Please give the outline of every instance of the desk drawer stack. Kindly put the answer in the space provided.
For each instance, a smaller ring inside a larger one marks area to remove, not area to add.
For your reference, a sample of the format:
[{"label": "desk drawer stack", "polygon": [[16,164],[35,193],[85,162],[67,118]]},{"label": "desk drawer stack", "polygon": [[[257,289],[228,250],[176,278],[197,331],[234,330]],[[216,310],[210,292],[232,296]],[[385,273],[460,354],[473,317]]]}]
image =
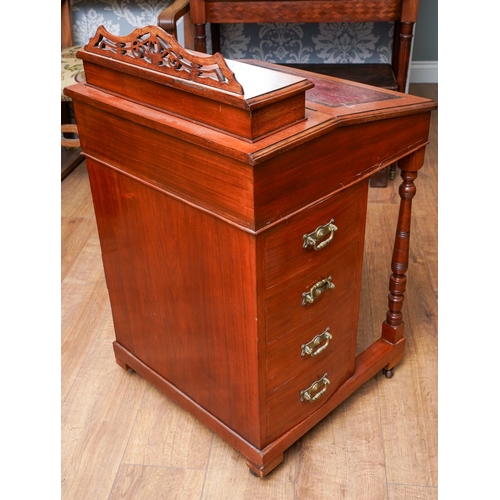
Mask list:
[{"label": "desk drawer stack", "polygon": [[[304,210],[265,232],[264,257],[265,289],[266,353],[267,439],[275,438],[295,425],[324,401],[343,382],[352,375],[354,368],[359,282],[361,266],[367,186],[365,182],[356,184],[324,201]],[[317,382],[317,388],[309,390],[309,396],[302,393]]]},{"label": "desk drawer stack", "polygon": [[398,273],[391,278],[390,320],[383,325],[383,337],[355,358],[355,348],[369,176],[398,158],[408,169],[397,236],[396,271],[404,268],[404,244],[398,241],[405,236],[412,182],[423,159],[432,101],[325,77],[313,82],[308,74],[252,65],[184,51],[175,40],[157,27],[142,28],[127,37],[114,37],[101,27],[79,56],[84,60],[87,82],[65,90],[73,99],[84,154],[86,158],[116,336],[114,348],[117,363],[125,369],[132,368],[222,437],[245,456],[251,472],[264,477],[282,461],[284,451],[380,369],[393,367],[403,356],[402,323],[398,315],[403,291]]}]

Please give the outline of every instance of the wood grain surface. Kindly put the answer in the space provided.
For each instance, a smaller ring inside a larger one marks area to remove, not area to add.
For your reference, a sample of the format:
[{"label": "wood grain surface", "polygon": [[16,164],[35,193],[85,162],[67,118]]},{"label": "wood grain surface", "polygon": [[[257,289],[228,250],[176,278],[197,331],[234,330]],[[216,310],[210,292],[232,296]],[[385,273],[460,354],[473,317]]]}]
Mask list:
[{"label": "wood grain surface", "polygon": [[[322,500],[326,499],[411,500],[418,498],[437,500],[437,132],[437,111],[433,111],[430,138],[425,164],[416,182],[417,192],[414,202],[407,295],[403,310],[407,343],[405,355],[390,381],[380,374],[365,384],[285,452],[282,465],[261,480],[251,476],[241,455],[134,372],[125,372],[115,363],[112,345],[114,330],[104,279],[85,161],[62,182],[62,405],[62,499],[67,500],[92,499],[227,499],[234,498]],[[387,289],[390,271],[386,248],[392,245],[399,201],[397,191],[400,181],[399,176],[385,189],[369,189],[369,198],[357,351],[361,350],[379,336],[387,308]],[[437,100],[437,85],[420,85],[409,90]]]}]

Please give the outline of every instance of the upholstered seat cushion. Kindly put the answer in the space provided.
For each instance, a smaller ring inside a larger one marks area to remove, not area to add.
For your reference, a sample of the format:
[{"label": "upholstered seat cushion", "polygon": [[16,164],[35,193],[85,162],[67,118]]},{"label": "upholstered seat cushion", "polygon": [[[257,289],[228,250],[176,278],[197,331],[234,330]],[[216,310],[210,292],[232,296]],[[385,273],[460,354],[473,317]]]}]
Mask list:
[{"label": "upholstered seat cushion", "polygon": [[64,87],[85,81],[85,77],[83,65],[83,61],[76,57],[76,52],[84,47],[81,45],[66,48],[61,51],[61,99],[63,100],[70,101],[71,99],[64,95],[63,93]]}]

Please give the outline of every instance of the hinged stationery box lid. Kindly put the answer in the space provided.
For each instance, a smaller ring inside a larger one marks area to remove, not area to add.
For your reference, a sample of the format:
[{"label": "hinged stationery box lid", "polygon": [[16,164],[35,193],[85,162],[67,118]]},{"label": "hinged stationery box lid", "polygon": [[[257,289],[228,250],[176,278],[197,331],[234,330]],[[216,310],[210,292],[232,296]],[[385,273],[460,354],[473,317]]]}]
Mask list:
[{"label": "hinged stationery box lid", "polygon": [[212,56],[184,49],[173,37],[157,26],[149,26],[134,30],[130,35],[122,37],[111,34],[101,25],[95,35],[77,55],[83,60],[87,85],[206,125],[247,140],[253,141],[305,119],[305,92],[315,84],[303,77],[235,61],[226,60],[218,53]]}]

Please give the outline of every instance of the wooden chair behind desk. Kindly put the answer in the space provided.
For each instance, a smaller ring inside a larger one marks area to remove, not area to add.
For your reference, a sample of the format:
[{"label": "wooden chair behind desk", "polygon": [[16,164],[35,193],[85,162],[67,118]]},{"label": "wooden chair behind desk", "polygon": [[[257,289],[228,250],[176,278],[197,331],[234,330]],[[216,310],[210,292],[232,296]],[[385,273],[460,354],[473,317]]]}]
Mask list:
[{"label": "wooden chair behind desk", "polygon": [[71,6],[69,0],[61,0],[61,181],[85,158],[81,154],[81,150],[77,127],[74,120],[71,103],[71,100],[65,96],[63,92],[65,87],[84,80],[83,62],[76,58],[76,52],[80,47],[73,44],[72,24],[71,15]]},{"label": "wooden chair behind desk", "polygon": [[[350,22],[395,22],[392,59],[390,64],[290,64],[294,67],[402,92],[406,91],[414,24],[417,18],[418,0],[373,0],[369,1],[357,0],[268,0],[264,1],[244,0],[190,0],[191,18],[195,32],[194,46],[196,51],[207,52],[205,24],[209,21],[211,28],[213,54],[220,51],[220,32],[219,25],[223,23],[261,23],[277,22],[302,23],[306,22],[315,23],[324,22],[333,23]],[[372,178],[371,185],[377,187],[386,186],[389,178],[389,167]]]},{"label": "wooden chair behind desk", "polygon": [[[77,51],[83,49],[83,44],[75,45],[73,39],[73,25],[71,4],[70,0],[61,0],[61,181],[84,159],[81,153],[78,131],[73,112],[71,99],[64,94],[64,89],[72,84],[85,82],[85,76],[83,62],[77,56]],[[189,11],[189,0],[172,0],[169,6],[162,11],[158,19],[158,25],[177,39],[177,21]]]}]

